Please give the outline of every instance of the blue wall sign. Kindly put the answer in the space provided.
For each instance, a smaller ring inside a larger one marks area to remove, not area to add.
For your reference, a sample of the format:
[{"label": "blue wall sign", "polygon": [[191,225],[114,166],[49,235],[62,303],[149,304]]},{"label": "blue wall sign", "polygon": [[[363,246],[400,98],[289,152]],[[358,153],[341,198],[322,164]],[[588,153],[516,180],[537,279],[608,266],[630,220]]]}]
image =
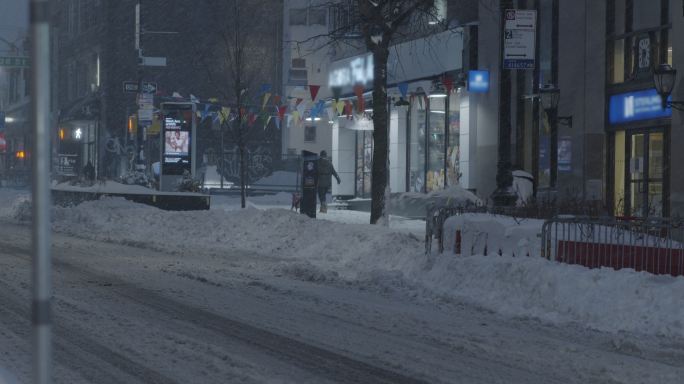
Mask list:
[{"label": "blue wall sign", "polygon": [[663,118],[671,117],[672,113],[671,108],[663,109],[661,98],[655,89],[641,91],[631,92],[611,96],[609,108],[609,120],[611,124],[618,124],[650,119]]},{"label": "blue wall sign", "polygon": [[472,93],[485,93],[489,91],[490,77],[488,71],[482,71],[470,70],[468,76],[468,91]]}]

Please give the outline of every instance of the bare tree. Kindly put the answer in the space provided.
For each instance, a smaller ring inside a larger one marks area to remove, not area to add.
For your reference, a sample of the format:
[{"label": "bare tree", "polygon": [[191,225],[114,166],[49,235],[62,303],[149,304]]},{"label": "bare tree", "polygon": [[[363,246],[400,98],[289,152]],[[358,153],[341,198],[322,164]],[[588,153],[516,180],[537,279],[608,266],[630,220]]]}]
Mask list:
[{"label": "bare tree", "polygon": [[[435,0],[353,0],[350,4],[356,8],[358,17],[349,16],[348,22],[325,35],[312,37],[300,43],[304,44],[323,37],[326,42],[320,47],[348,42],[350,36],[362,39],[364,48],[373,54],[374,74],[372,95],[374,128],[373,132],[374,146],[372,164],[371,201],[371,213],[370,224],[376,224],[387,215],[387,209],[389,169],[389,155],[388,140],[389,130],[387,86],[388,78],[388,62],[391,45],[400,39],[413,36],[415,37],[423,35],[427,32],[427,21],[435,18]],[[340,1],[331,1],[318,4],[319,8],[339,5]]]},{"label": "bare tree", "polygon": [[[262,116],[260,124],[256,124],[255,118],[247,109],[253,107],[260,108],[259,102],[254,103],[254,96],[259,97],[260,84],[266,83],[274,77],[273,66],[266,58],[279,54],[275,44],[274,24],[271,19],[280,17],[274,15],[274,9],[282,14],[282,5],[280,1],[253,0],[247,1],[234,0],[230,2],[212,2],[212,17],[216,22],[217,47],[198,45],[198,63],[203,67],[216,91],[222,98],[222,103],[230,106],[233,113],[221,118],[222,135],[225,131],[235,143],[239,153],[239,176],[242,209],[246,207],[247,161],[247,144],[254,126],[267,124],[268,120]],[[221,159],[225,151],[222,139],[221,148]],[[260,15],[256,19],[253,15]]]}]

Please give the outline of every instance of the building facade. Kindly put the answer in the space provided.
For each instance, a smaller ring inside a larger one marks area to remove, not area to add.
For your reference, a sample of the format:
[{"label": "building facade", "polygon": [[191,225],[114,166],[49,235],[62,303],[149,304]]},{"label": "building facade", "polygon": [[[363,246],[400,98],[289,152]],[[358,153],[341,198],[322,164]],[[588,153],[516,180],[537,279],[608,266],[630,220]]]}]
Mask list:
[{"label": "building facade", "polygon": [[[229,108],[235,111],[238,104],[250,115],[262,113],[260,87],[269,83],[272,92],[281,94],[282,2],[256,0],[227,2],[201,1],[191,2],[176,0],[166,1],[148,0],[144,1],[58,0],[54,8],[53,23],[55,28],[53,50],[55,58],[53,104],[59,120],[55,123],[54,174],[61,178],[77,177],[88,162],[93,163],[99,178],[117,178],[134,169],[135,163],[143,164],[146,172],[151,173],[151,164],[159,160],[161,142],[159,138],[159,106],[164,101],[196,101],[199,110]],[[226,133],[212,120],[202,115],[196,139],[198,147],[197,158],[205,164],[210,163],[225,173],[234,168],[236,138]],[[246,137],[249,154],[258,152],[260,157],[279,158],[282,138],[273,123],[261,129],[252,129]],[[142,100],[138,92],[129,87],[150,85],[151,95]],[[239,68],[229,60],[239,47],[244,54]],[[140,117],[140,103],[151,106],[152,118]],[[242,99],[237,100],[235,90],[239,78]],[[259,13],[259,18],[247,17]]]}]

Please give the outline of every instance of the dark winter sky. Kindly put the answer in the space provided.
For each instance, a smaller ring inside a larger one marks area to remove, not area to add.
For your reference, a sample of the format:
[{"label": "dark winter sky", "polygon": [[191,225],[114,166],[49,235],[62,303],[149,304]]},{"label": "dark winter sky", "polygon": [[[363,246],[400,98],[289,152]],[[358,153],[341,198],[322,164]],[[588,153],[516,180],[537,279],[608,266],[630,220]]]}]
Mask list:
[{"label": "dark winter sky", "polygon": [[[0,0],[0,37],[13,42],[16,41],[19,36],[24,36],[27,31],[28,23],[28,4],[30,0]],[[0,50],[6,50],[7,48],[6,44],[0,43]]]}]

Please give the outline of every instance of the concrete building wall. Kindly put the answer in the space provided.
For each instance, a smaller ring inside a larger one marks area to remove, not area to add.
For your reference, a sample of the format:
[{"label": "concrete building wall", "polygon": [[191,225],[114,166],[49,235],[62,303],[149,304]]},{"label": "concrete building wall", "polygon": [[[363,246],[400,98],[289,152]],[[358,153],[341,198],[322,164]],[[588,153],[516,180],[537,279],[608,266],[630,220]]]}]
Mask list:
[{"label": "concrete building wall", "polygon": [[[669,146],[671,157],[670,166],[671,178],[670,198],[671,212],[672,216],[684,216],[684,177],[681,164],[684,164],[684,151],[681,149],[684,142],[684,112],[673,111],[672,118],[671,134]],[[679,71],[674,91],[672,95],[672,99],[678,101],[684,101],[684,82],[682,78],[684,75],[684,18],[681,11],[683,7],[682,0],[671,0],[670,4],[672,28],[670,36],[672,40],[673,52],[673,67]]]},{"label": "concrete building wall", "polygon": [[[471,142],[475,143],[471,148],[470,159],[475,162],[471,167],[470,182],[471,188],[476,190],[477,195],[485,199],[489,197],[496,188],[496,177],[498,153],[500,74],[501,64],[500,43],[501,39],[500,26],[500,16],[498,12],[491,10],[498,10],[498,0],[487,5],[479,4],[479,15],[480,20],[478,38],[478,69],[490,71],[490,89],[487,93],[471,95],[470,116],[470,128]],[[473,122],[472,116],[477,117]]]},{"label": "concrete building wall", "polygon": [[606,152],[605,147],[605,35],[606,3],[585,0],[573,2],[559,2],[559,45],[559,81],[560,97],[558,109],[558,116],[572,116],[572,126],[558,124],[558,137],[561,142],[569,138],[572,148],[572,156],[571,171],[558,171],[558,191],[560,196],[593,200],[602,200],[606,182],[605,167]]},{"label": "concrete building wall", "polygon": [[[331,60],[327,37],[313,38],[317,36],[324,36],[328,33],[327,16],[325,24],[316,23],[313,16],[315,12],[323,11],[327,12],[328,2],[323,0],[314,1],[308,0],[284,0],[283,29],[283,89],[285,101],[300,98],[307,102],[312,102],[308,85],[319,85],[320,89],[316,100],[330,98],[330,91],[328,87],[328,65]],[[288,121],[281,125],[283,153],[300,153],[302,149],[317,152],[321,150],[326,150],[330,153],[332,149],[332,126],[328,123],[325,112],[321,121],[316,123],[317,129],[317,142],[307,142],[303,139],[306,122],[298,125]],[[306,79],[302,81],[292,76],[302,69],[306,69]],[[294,19],[305,17],[305,24],[298,24]],[[306,63],[304,67],[293,67],[293,64],[300,64],[302,60]]]}]

